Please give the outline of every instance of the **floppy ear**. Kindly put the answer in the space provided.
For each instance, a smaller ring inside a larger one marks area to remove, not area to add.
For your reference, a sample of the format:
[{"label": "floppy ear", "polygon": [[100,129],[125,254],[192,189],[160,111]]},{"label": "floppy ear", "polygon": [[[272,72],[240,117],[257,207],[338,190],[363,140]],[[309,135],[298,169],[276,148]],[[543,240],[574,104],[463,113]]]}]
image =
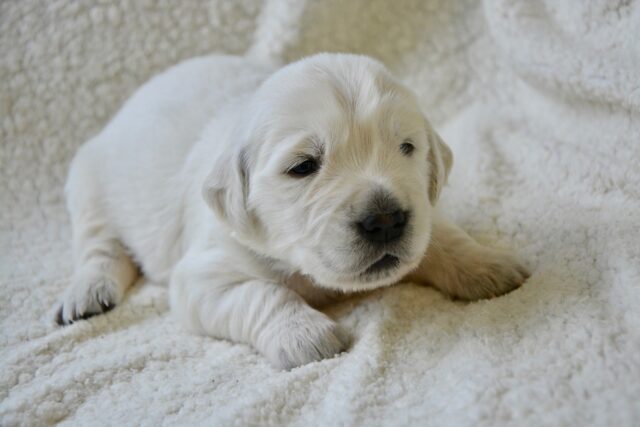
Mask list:
[{"label": "floppy ear", "polygon": [[216,163],[212,171],[205,180],[202,191],[203,196],[208,205],[221,220],[226,223],[235,231],[245,234],[254,225],[253,216],[248,212],[247,202],[249,190],[249,172],[247,155],[245,149],[237,149],[226,155],[221,156]]},{"label": "floppy ear", "polygon": [[433,129],[429,129],[428,136],[430,147],[428,154],[428,160],[430,168],[429,196],[431,204],[435,206],[440,194],[442,188],[446,183],[453,161],[453,156],[450,149]]}]

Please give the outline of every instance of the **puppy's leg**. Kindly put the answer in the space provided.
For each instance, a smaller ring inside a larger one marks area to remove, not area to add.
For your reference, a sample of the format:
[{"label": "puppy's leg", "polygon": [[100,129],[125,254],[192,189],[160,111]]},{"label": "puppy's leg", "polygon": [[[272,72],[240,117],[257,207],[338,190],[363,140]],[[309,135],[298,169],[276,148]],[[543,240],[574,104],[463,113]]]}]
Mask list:
[{"label": "puppy's leg", "polygon": [[288,369],[333,356],[349,346],[349,337],[339,325],[324,314],[312,308],[296,293],[280,284],[271,281],[247,278],[241,273],[231,270],[235,263],[221,262],[219,254],[212,252],[188,253],[173,271],[170,286],[170,298],[172,310],[186,327],[196,332],[210,336],[249,344],[259,351],[276,367]]},{"label": "puppy's leg", "polygon": [[452,297],[468,300],[474,300],[493,297],[506,293],[520,286],[529,276],[527,270],[509,253],[481,245],[474,240],[465,232],[455,225],[441,218],[437,218],[433,225],[431,241],[424,258],[419,267],[407,277],[407,280],[432,285]]},{"label": "puppy's leg", "polygon": [[100,194],[90,157],[84,147],[73,162],[66,189],[73,236],[74,262],[75,266],[71,284],[64,293],[62,303],[56,315],[56,322],[64,326],[79,319],[84,319],[111,309],[120,303],[126,290],[135,280],[138,273],[135,265],[115,235],[110,229],[102,211]]}]

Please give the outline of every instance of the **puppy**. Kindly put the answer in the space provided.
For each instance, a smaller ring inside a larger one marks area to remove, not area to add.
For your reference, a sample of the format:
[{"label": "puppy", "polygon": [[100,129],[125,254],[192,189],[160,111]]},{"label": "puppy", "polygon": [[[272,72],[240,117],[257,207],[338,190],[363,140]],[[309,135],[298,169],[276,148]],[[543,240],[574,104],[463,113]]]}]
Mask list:
[{"label": "puppy", "polygon": [[287,369],[335,355],[349,347],[349,335],[334,321],[314,308],[336,295],[388,286],[403,279],[431,285],[454,297],[472,300],[504,294],[523,283],[528,273],[512,256],[480,245],[434,210],[452,164],[452,154],[420,111],[414,94],[388,73],[382,64],[368,57],[342,54],[319,54],[281,68],[237,57],[212,56],[188,60],[149,80],[129,101],[101,133],[81,148],[72,163],[66,189],[73,234],[75,271],[58,312],[57,323],[68,324],[114,308],[141,271],[152,281],[169,283],[171,309],[184,326],[199,333],[252,345],[275,366]]}]

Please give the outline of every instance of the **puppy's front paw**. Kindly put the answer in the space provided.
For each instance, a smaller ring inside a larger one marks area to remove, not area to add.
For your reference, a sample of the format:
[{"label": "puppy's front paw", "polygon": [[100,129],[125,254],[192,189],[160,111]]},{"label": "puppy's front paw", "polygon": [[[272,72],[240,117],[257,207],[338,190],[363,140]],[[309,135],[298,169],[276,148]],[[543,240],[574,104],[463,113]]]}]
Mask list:
[{"label": "puppy's front paw", "polygon": [[293,312],[285,316],[279,321],[269,326],[269,330],[265,331],[262,348],[265,355],[273,365],[279,368],[288,370],[311,362],[329,358],[345,350],[349,347],[351,340],[347,332],[337,323],[330,319],[325,315],[310,308],[306,313]]},{"label": "puppy's front paw", "polygon": [[115,281],[101,272],[97,271],[85,270],[74,276],[71,286],[65,292],[62,303],[57,312],[55,320],[59,325],[67,325],[81,319],[86,319],[95,315],[106,312],[114,308],[121,300],[122,296]]},{"label": "puppy's front paw", "polygon": [[471,257],[470,262],[464,263],[455,278],[458,283],[450,288],[452,296],[467,300],[475,300],[495,297],[509,292],[521,286],[530,275],[526,268],[513,256],[504,252],[489,248],[482,248],[478,253]]}]

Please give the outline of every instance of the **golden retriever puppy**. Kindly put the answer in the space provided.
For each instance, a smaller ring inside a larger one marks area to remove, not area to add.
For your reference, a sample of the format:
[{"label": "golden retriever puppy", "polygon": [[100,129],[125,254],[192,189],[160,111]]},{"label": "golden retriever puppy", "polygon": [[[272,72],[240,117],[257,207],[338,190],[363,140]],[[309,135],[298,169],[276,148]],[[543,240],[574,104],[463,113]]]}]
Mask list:
[{"label": "golden retriever puppy", "polygon": [[349,335],[334,320],[312,307],[327,296],[388,286],[405,278],[435,286],[450,295],[466,299],[486,298],[507,292],[524,282],[528,273],[512,256],[480,245],[436,211],[435,206],[452,164],[452,154],[421,113],[413,93],[389,74],[382,64],[368,57],[342,54],[319,54],[280,68],[239,57],[212,56],[188,60],[151,79],[130,99],[105,129],[81,148],[73,161],[66,189],[73,230],[75,272],[57,315],[58,324],[67,324],[107,310],[119,304],[140,270],[153,281],[169,283],[171,310],[186,327],[203,334],[252,345],[277,367],[290,368],[334,355],[349,347]]}]

